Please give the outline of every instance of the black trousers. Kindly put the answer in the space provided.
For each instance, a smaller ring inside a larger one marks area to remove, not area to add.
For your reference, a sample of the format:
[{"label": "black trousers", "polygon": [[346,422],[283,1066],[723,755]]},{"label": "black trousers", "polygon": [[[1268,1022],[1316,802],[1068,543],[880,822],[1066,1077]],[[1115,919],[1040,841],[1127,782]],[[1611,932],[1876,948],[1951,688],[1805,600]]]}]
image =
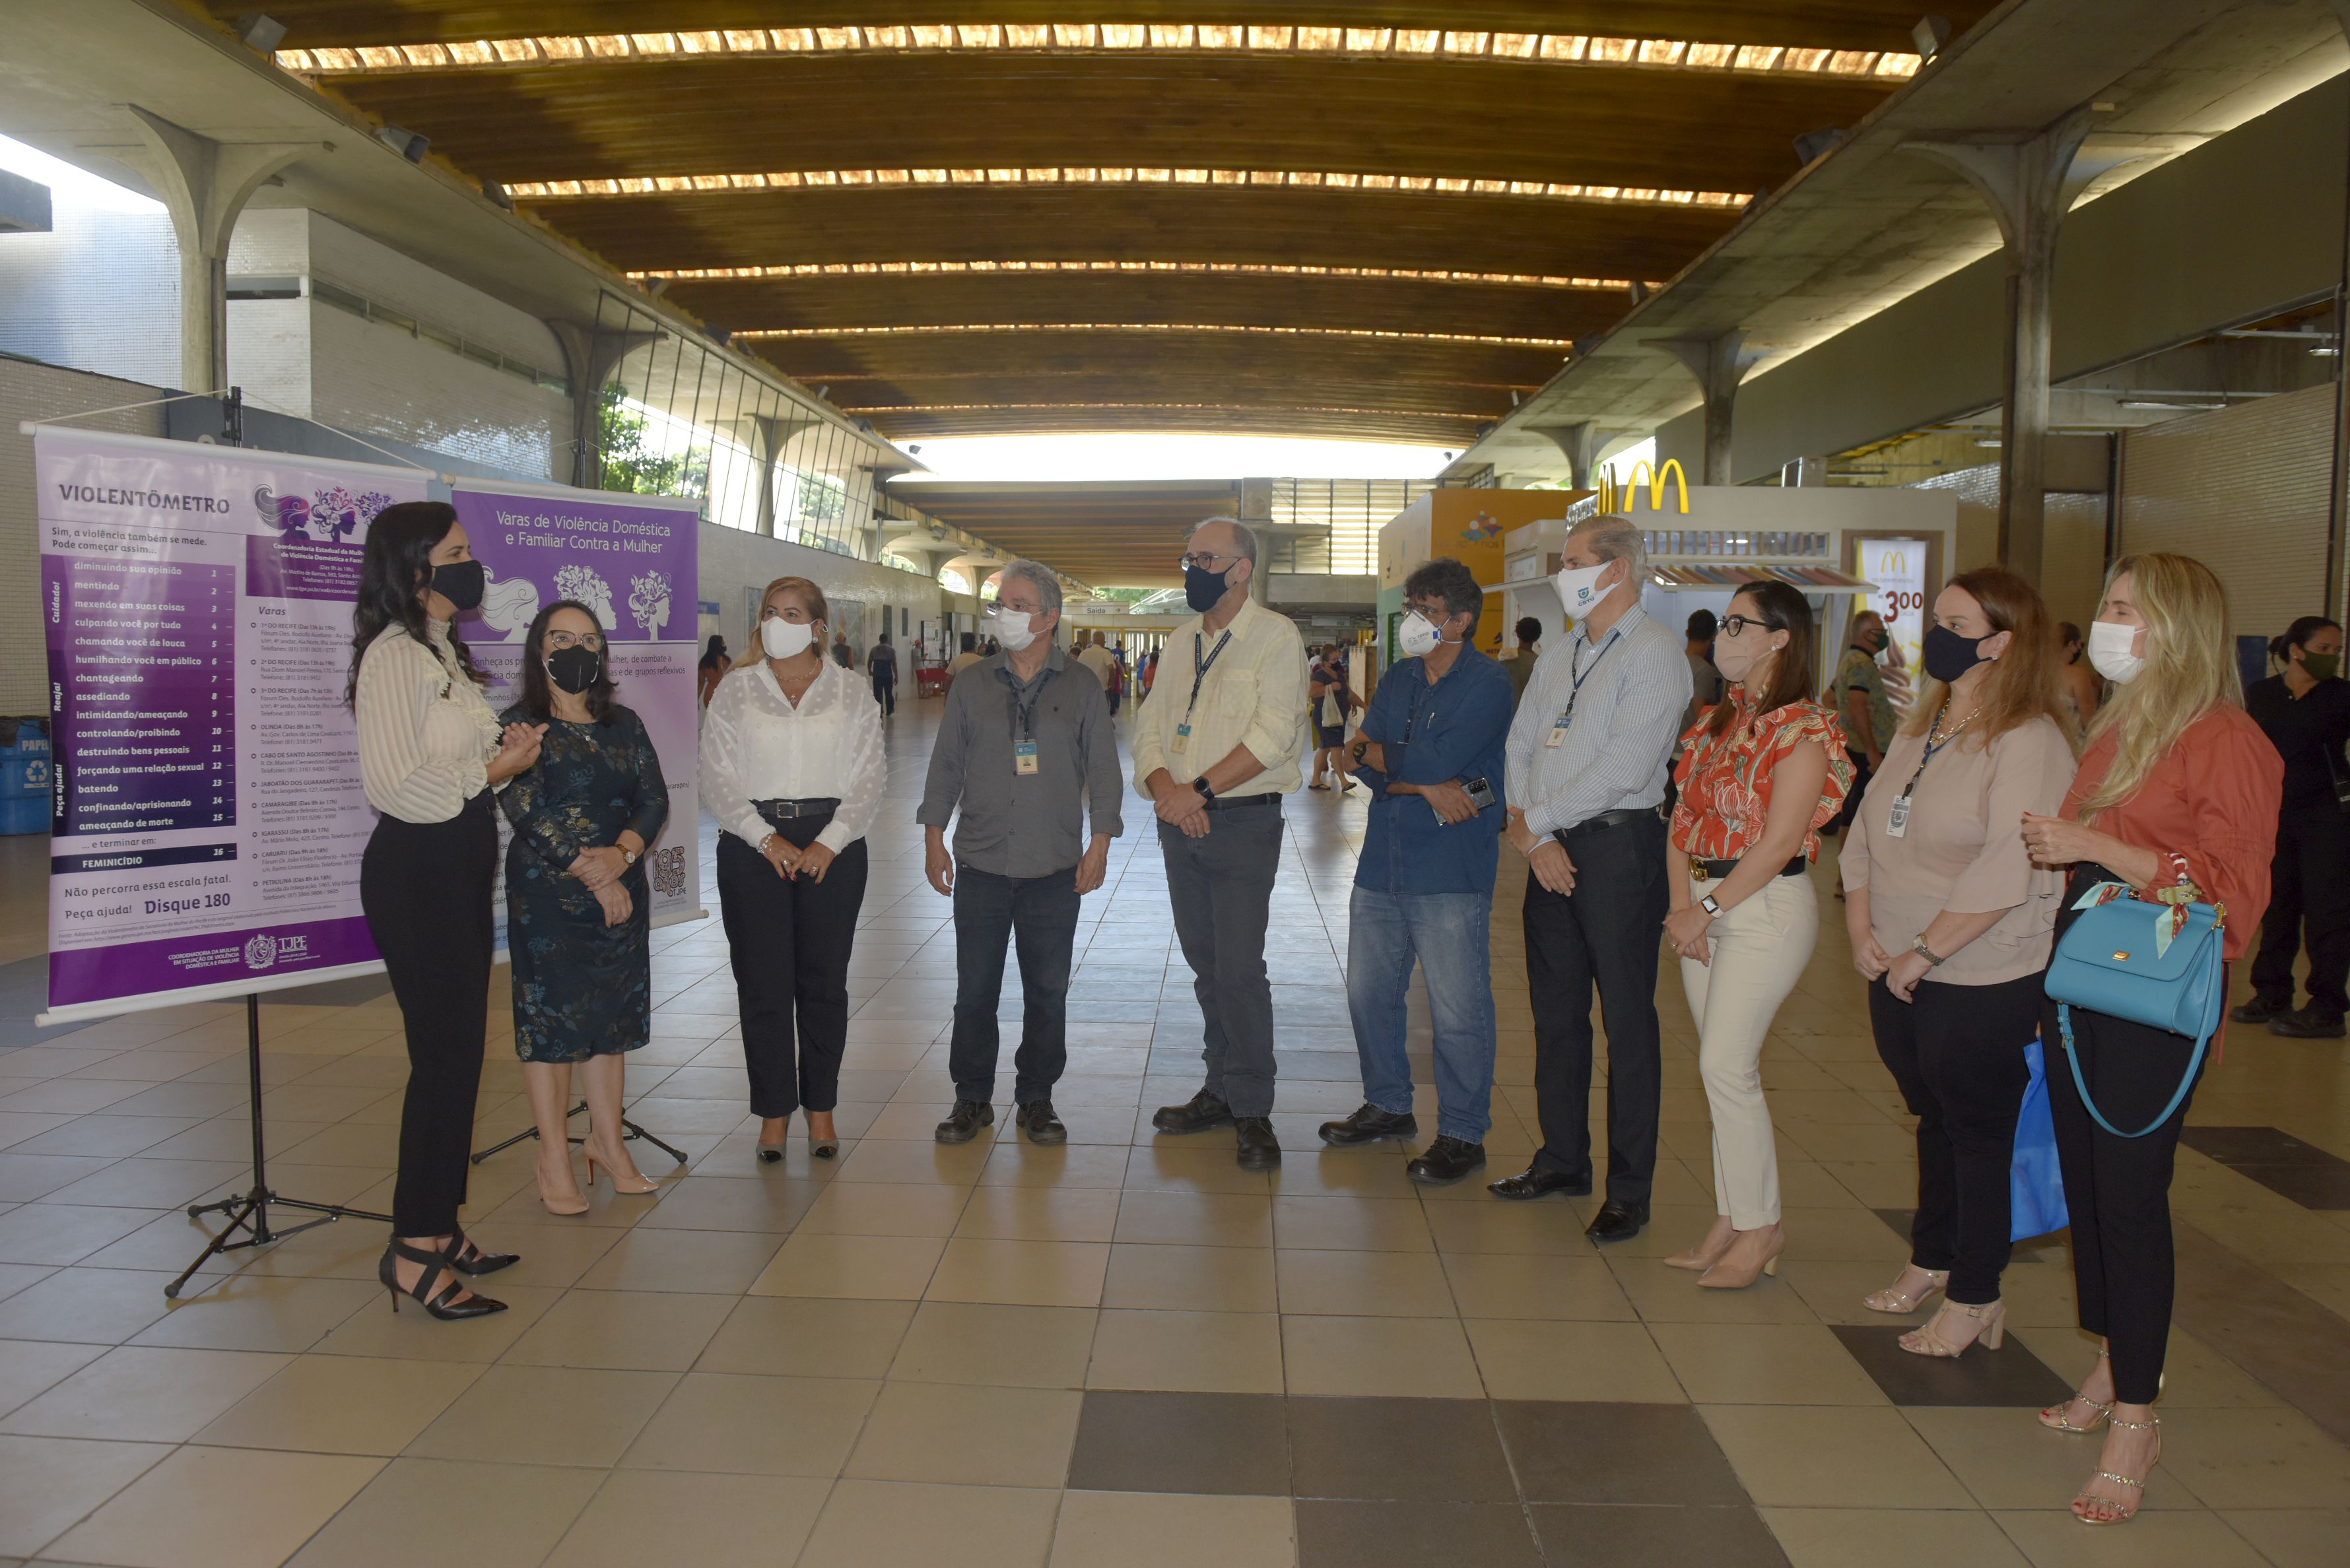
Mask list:
[{"label": "black trousers", "polygon": [[2029,1075],[2023,1054],[2039,1023],[2044,976],[2035,973],[1997,984],[1962,985],[1919,981],[1907,1003],[1893,996],[1881,978],[1867,989],[1870,1014],[1878,1052],[1918,1123],[1916,1132],[1918,1186],[1911,1262],[1922,1269],[1949,1272],[1948,1300],[1976,1306],[2000,1299],[2000,1279],[2011,1253],[2011,1169],[2020,1107]]},{"label": "black trousers", "polygon": [[2310,962],[2306,988],[2311,1006],[2340,1016],[2350,1011],[2350,820],[2329,799],[2314,804],[2288,804],[2281,814],[2272,871],[2272,895],[2263,919],[2261,944],[2250,975],[2257,994],[2272,1004],[2289,1006],[2293,993],[2293,968],[2305,925]]},{"label": "black trousers", "polygon": [[872,678],[871,684],[873,694],[877,701],[882,708],[886,717],[894,713],[894,704],[896,681],[894,673],[886,679],[877,675]]},{"label": "black trousers", "polygon": [[[2191,1092],[2168,1121],[2141,1138],[2118,1137],[2095,1125],[2084,1106],[2065,1058],[2055,1002],[2043,1000],[2042,1028],[2054,1130],[2070,1220],[2079,1326],[2107,1339],[2117,1400],[2148,1405],[2157,1397],[2166,1354],[2175,1291],[2175,1259],[2168,1197],[2180,1131],[2192,1102]],[[2101,1113],[2116,1126],[2134,1132],[2152,1119],[2176,1090],[2194,1050],[2191,1039],[2075,1007],[2070,1010],[2074,1044],[2084,1077]],[[2057,927],[2059,940],[2075,915],[2069,906],[2086,884],[2076,869]]]},{"label": "black trousers", "polygon": [[[797,1109],[828,1113],[837,1106],[848,1012],[847,971],[868,873],[868,847],[861,837],[839,852],[820,883],[806,876],[785,879],[752,846],[731,832],[720,834],[717,869],[722,917],[736,985],[753,1113],[764,1118],[785,1118]],[[775,829],[785,840],[804,849],[832,818],[827,815],[787,819]]]},{"label": "black trousers", "polygon": [[[1847,831],[1856,818],[1864,794],[1874,771],[1865,752],[1855,751],[1849,758],[1854,773],[1843,806],[1828,831],[1838,834]],[[1879,737],[1880,741],[1889,741],[1889,737]]]},{"label": "black trousers", "polygon": [[466,1195],[474,1112],[485,1048],[486,1012],[494,940],[492,898],[498,839],[491,794],[485,789],[449,821],[423,826],[381,816],[362,856],[360,880],[361,908],[402,1012],[411,1072],[404,1096],[392,1213],[394,1234],[411,1238],[452,1235]]},{"label": "black trousers", "polygon": [[952,891],[958,981],[949,1065],[958,1099],[992,1101],[1000,1047],[998,1012],[1008,942],[1015,942],[1023,991],[1023,1033],[1015,1058],[1015,1105],[1048,1098],[1066,1065],[1066,999],[1081,898],[1075,889],[1075,866],[1040,877],[1013,878],[959,863]]},{"label": "black trousers", "polygon": [[1242,1117],[1269,1117],[1274,1107],[1276,1071],[1272,1000],[1264,953],[1270,900],[1279,866],[1284,821],[1278,802],[1212,810],[1209,834],[1194,839],[1163,821],[1157,824],[1178,940],[1194,977],[1194,993],[1203,1017],[1204,1087]]},{"label": "black trousers", "polygon": [[1534,1168],[1585,1180],[1592,1176],[1588,1098],[1595,1054],[1591,1012],[1595,984],[1608,1042],[1607,1198],[1644,1206],[1649,1201],[1656,1161],[1660,1096],[1660,1031],[1655,1002],[1663,921],[1669,907],[1666,881],[1666,828],[1661,819],[1647,816],[1572,838],[1567,847],[1576,871],[1575,893],[1561,898],[1530,877],[1523,895],[1523,921],[1535,1039],[1535,1084],[1543,1141]]}]

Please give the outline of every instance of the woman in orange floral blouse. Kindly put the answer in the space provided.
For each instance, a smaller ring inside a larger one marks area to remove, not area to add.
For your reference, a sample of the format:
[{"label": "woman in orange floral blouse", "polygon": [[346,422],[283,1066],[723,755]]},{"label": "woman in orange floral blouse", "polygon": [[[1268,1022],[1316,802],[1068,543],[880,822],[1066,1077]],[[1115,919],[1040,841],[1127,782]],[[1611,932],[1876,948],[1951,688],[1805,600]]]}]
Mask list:
[{"label": "woman in orange floral blouse", "polygon": [[1702,1242],[1665,1262],[1700,1273],[1700,1286],[1741,1289],[1774,1270],[1783,1244],[1774,1137],[1759,1072],[1760,1054],[1773,1016],[1809,961],[1818,931],[1818,904],[1805,869],[1819,851],[1819,830],[1837,816],[1855,774],[1831,711],[1810,698],[1814,661],[1814,621],[1804,596],[1786,584],[1764,581],[1740,590],[1721,623],[1713,658],[1732,692],[1685,737],[1669,853],[1667,940],[1680,956],[1684,989],[1700,1033],[1700,1062],[1714,1129],[1712,1154],[1718,1219]]}]

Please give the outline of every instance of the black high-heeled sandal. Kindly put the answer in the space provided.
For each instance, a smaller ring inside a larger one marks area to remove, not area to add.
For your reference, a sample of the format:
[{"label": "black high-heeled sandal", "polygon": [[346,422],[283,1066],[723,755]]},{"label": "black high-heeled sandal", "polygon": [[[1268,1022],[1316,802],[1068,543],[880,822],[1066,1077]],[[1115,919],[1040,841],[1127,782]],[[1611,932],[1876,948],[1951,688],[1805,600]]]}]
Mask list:
[{"label": "black high-heeled sandal", "polygon": [[472,1277],[483,1276],[513,1265],[521,1261],[520,1254],[485,1252],[459,1228],[453,1231],[445,1254],[451,1266],[458,1272]]},{"label": "black high-heeled sandal", "polygon": [[[456,1299],[466,1289],[452,1278],[436,1293],[431,1287],[450,1272],[448,1254],[411,1248],[394,1237],[380,1261],[379,1279],[390,1293],[395,1313],[401,1294],[411,1295],[437,1321],[453,1321],[477,1318],[506,1310],[506,1303],[477,1293]],[[424,1270],[414,1287],[402,1287],[397,1280],[396,1259],[419,1264]]]}]

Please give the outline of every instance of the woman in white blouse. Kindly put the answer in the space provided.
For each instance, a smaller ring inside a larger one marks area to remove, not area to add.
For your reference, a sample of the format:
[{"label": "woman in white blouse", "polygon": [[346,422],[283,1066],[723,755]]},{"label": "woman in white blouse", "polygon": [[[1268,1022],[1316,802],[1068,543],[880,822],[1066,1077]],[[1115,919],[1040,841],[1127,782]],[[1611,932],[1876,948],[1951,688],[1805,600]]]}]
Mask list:
[{"label": "woman in white blouse", "polygon": [[887,776],[879,711],[869,688],[825,656],[829,609],[821,587],[807,579],[787,576],[768,585],[756,634],[763,658],[736,668],[722,680],[710,704],[700,748],[704,798],[722,826],[716,877],[738,999],[753,1113],[761,1117],[760,1159],[780,1161],[792,1112],[805,1108],[813,1155],[828,1158],[838,1150],[833,1118],[848,1014],[847,969],[868,874],[864,836],[877,814]]},{"label": "woman in white blouse", "polygon": [[473,1112],[484,1053],[493,939],[491,898],[498,841],[490,793],[536,763],[545,726],[501,725],[480,691],[481,676],[451,623],[482,600],[485,577],[452,506],[423,501],[386,507],[369,527],[354,621],[352,670],[347,697],[356,715],[364,793],[380,817],[360,865],[361,906],[402,1012],[411,1066],[400,1126],[392,1238],[378,1272],[394,1300],[407,1293],[437,1319],[471,1318],[504,1310],[504,1303],[467,1291],[450,1272],[479,1276],[519,1261],[515,1254],[487,1253],[466,1238],[457,1220],[465,1194]]}]

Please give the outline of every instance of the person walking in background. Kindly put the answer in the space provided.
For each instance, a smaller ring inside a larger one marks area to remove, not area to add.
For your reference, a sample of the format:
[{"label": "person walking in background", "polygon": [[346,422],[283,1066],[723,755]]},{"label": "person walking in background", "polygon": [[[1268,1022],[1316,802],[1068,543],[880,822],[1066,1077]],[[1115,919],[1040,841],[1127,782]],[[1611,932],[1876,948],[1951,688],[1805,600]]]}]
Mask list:
[{"label": "person walking in background", "polygon": [[1855,775],[1852,792],[1846,796],[1845,809],[1829,831],[1838,833],[1848,826],[1868,784],[1898,727],[1898,715],[1891,701],[1877,659],[1891,641],[1882,618],[1876,612],[1864,610],[1852,615],[1846,626],[1846,645],[1830,685],[1830,704],[1842,726]]},{"label": "person walking in background", "polygon": [[1336,643],[1320,648],[1309,673],[1307,691],[1315,743],[1313,774],[1308,788],[1326,792],[1326,763],[1336,768],[1343,793],[1352,793],[1356,779],[1342,763],[1348,715],[1364,711],[1365,703],[1353,691],[1342,650]]},{"label": "person walking in background", "polygon": [[379,1262],[379,1280],[394,1295],[410,1294],[436,1320],[473,1318],[504,1310],[504,1303],[468,1292],[452,1273],[479,1276],[519,1261],[515,1254],[486,1253],[465,1236],[457,1218],[466,1197],[474,1112],[484,1054],[494,929],[491,902],[498,847],[491,794],[537,763],[545,728],[522,722],[502,726],[481,694],[482,675],[452,623],[482,601],[486,578],[453,508],[442,502],[413,502],[387,506],[371,524],[364,549],[346,699],[355,716],[364,794],[379,817],[361,858],[359,890],[362,910],[401,1012],[410,1069],[400,1124],[391,1241]]},{"label": "person walking in background", "polygon": [[[1024,1004],[1022,1040],[1015,1056],[1014,1126],[1038,1145],[1067,1141],[1050,1096],[1066,1064],[1066,999],[1080,899],[1104,883],[1110,840],[1122,833],[1123,779],[1110,718],[1094,699],[1090,675],[1064,658],[1054,639],[1064,597],[1057,578],[1038,563],[1018,558],[1004,567],[993,616],[1006,653],[982,665],[950,694],[916,819],[926,830],[926,874],[935,890],[952,898],[959,981],[949,1062],[957,1099],[933,1134],[939,1143],[963,1144],[994,1119],[993,1097],[1000,1044],[997,1016],[1008,940],[1016,943]],[[957,825],[951,855],[944,835],[951,821]],[[1090,842],[1080,835],[1090,816]]]},{"label": "person walking in background", "polygon": [[1154,802],[1174,924],[1203,1017],[1204,1085],[1188,1103],[1159,1108],[1152,1123],[1160,1131],[1183,1135],[1233,1124],[1239,1165],[1249,1171],[1276,1168],[1282,1153],[1271,1122],[1275,1076],[1272,998],[1263,951],[1282,844],[1281,796],[1300,787],[1307,679],[1302,639],[1294,622],[1254,603],[1248,593],[1260,554],[1255,534],[1235,519],[1219,517],[1203,522],[1191,535],[1181,560],[1188,605],[1198,614],[1173,632],[1180,670],[1165,698],[1153,693],[1137,713],[1133,752],[1136,791]]},{"label": "person walking in background", "polygon": [[774,580],[763,594],[758,639],[765,657],[722,682],[701,740],[701,778],[708,809],[719,824],[717,881],[739,1007],[752,1113],[763,1119],[757,1147],[762,1161],[781,1161],[792,1112],[805,1109],[813,1155],[828,1158],[838,1151],[835,1115],[848,1012],[847,972],[869,869],[865,836],[878,813],[887,774],[879,710],[846,669],[825,659],[823,634],[830,612],[823,589],[805,577]]},{"label": "person walking in background", "polygon": [[832,659],[841,669],[853,670],[856,667],[856,659],[854,652],[844,631],[837,631],[834,637],[831,649]]},{"label": "person walking in background", "polygon": [[1714,659],[1732,690],[1693,734],[1678,767],[1681,793],[1671,826],[1668,877],[1671,910],[1664,923],[1666,940],[1679,955],[1687,1002],[1700,1034],[1699,1063],[1711,1113],[1717,1220],[1705,1239],[1666,1261],[1669,1266],[1700,1272],[1701,1287],[1740,1289],[1774,1270],[1784,1243],[1774,1137],[1760,1075],[1760,1056],[1777,1009],[1800,978],[1815,944],[1819,913],[1806,869],[1817,854],[1820,830],[1836,817],[1854,776],[1834,714],[1811,698],[1814,626],[1804,594],[1783,582],[1765,581],[1740,589],[1721,623]]},{"label": "person walking in background", "polygon": [[719,682],[733,667],[723,638],[714,634],[708,639],[705,650],[699,662],[697,671],[697,696],[701,707],[706,710]]},{"label": "person walking in background", "polygon": [[1370,788],[1368,824],[1350,896],[1347,989],[1366,1103],[1349,1116],[1320,1127],[1323,1142],[1340,1148],[1418,1136],[1408,1037],[1407,999],[1416,961],[1424,978],[1432,1024],[1438,1136],[1406,1166],[1409,1178],[1426,1186],[1451,1185],[1483,1167],[1497,1044],[1489,937],[1499,837],[1506,816],[1503,781],[1512,707],[1508,679],[1497,663],[1469,646],[1485,597],[1471,570],[1456,559],[1440,557],[1417,566],[1407,577],[1398,650],[1404,655],[1382,680],[1363,722],[1351,763]]},{"label": "person walking in background", "polygon": [[898,658],[889,631],[885,629],[879,633],[877,643],[868,653],[868,669],[874,697],[885,719],[894,715],[895,693],[898,681]]},{"label": "person walking in background", "polygon": [[1979,1338],[1996,1350],[2004,1335],[2001,1278],[2010,1255],[2011,1169],[2019,1112],[2029,1075],[2024,1051],[2036,1033],[2063,877],[2031,864],[2020,836],[2023,814],[2054,815],[2075,771],[2055,673],[2055,649],[2038,593],[2021,576],[1993,566],[1956,576],[1938,597],[1923,648],[1927,685],[1853,821],[1840,855],[1855,964],[1866,980],[1877,1050],[1917,1119],[1918,1190],[1909,1263],[1892,1285],[1864,1299],[1872,1312],[1910,1314],[1939,1290],[1946,1299],[1932,1321],[1897,1342],[1916,1355],[1955,1356]]},{"label": "person walking in background", "polygon": [[1555,587],[1575,628],[1539,665],[1507,735],[1508,840],[1529,862],[1522,919],[1535,1039],[1535,1091],[1543,1142],[1526,1171],[1490,1185],[1496,1197],[1517,1199],[1593,1191],[1588,1104],[1593,1062],[1592,1002],[1596,987],[1607,1033],[1607,1159],[1605,1199],[1586,1232],[1598,1241],[1629,1240],[1648,1221],[1661,1095],[1660,1030],[1655,1002],[1659,950],[1657,932],[1666,915],[1665,827],[1659,815],[1679,717],[1688,700],[1688,671],[1669,631],[1639,607],[1647,575],[1644,534],[1626,518],[1607,514],[1583,522],[1567,535]]},{"label": "person walking in background", "polygon": [[2057,672],[2060,696],[2071,719],[2070,732],[2076,739],[2085,732],[2100,705],[2100,683],[2095,672],[2084,658],[2085,647],[2082,631],[2073,622],[2058,622],[2056,632],[2059,648]]},{"label": "person walking in background", "polygon": [[1503,662],[1503,667],[1511,683],[1513,704],[1521,699],[1531,680],[1539,655],[1539,644],[1543,632],[1543,623],[1534,616],[1520,618],[1514,626],[1515,657]]},{"label": "person walking in background", "polygon": [[1077,660],[1096,682],[1105,700],[1106,704],[1109,702],[1110,688],[1116,667],[1114,659],[1107,649],[1105,634],[1097,629],[1090,634],[1089,640],[1082,631],[1078,637]]},{"label": "person walking in background", "polygon": [[1712,662],[1712,650],[1720,625],[1713,611],[1700,608],[1690,613],[1685,623],[1685,657],[1691,680],[1691,696],[1680,728],[1683,733],[1693,728],[1707,710],[1722,699],[1726,686],[1721,673]]},{"label": "person walking in background", "polygon": [[959,650],[948,663],[946,673],[949,691],[954,680],[964,670],[980,662],[983,656],[976,649],[976,633],[969,631],[959,633]]},{"label": "person walking in background", "polygon": [[[2026,815],[2022,836],[2035,861],[2069,870],[2055,934],[2060,945],[2084,898],[2102,884],[2120,883],[2137,899],[2204,901],[2225,906],[2224,959],[2241,960],[2265,911],[2285,764],[2241,706],[2221,584],[2205,565],[2183,556],[2151,554],[2121,558],[2111,569],[2087,648],[2096,670],[2116,687],[2094,722],[2079,770],[2056,816]],[[2180,1131],[2192,1102],[2188,1075],[2195,1041],[2079,1005],[2065,1010],[2043,997],[2041,1021],[2054,1124],[2069,1214],[2078,1326],[2105,1342],[2099,1362],[2071,1399],[2041,1413],[2042,1424],[2066,1433],[2108,1428],[2095,1474],[2071,1503],[2075,1516],[2091,1524],[2123,1523],[2136,1515],[2160,1450],[2159,1422],[2151,1407],[2161,1387],[2176,1281],[2168,1195]],[[2092,1119],[2074,1070],[2104,1116],[2144,1134],[2120,1137]],[[2158,1126],[2152,1124],[2178,1088],[2189,1089]],[[2054,1056],[2060,1042],[2070,1063],[2060,1070]]]},{"label": "person walking in background", "polygon": [[580,1067],[589,1115],[584,1147],[591,1184],[600,1164],[619,1194],[644,1195],[658,1189],[637,1169],[623,1143],[624,1055],[650,1041],[650,890],[641,859],[668,820],[669,800],[660,763],[639,717],[615,701],[605,634],[590,608],[576,601],[559,600],[541,609],[525,636],[518,702],[500,716],[504,722],[547,727],[537,763],[503,792],[500,805],[514,830],[504,867],[515,1046],[539,1143],[536,1172],[540,1199],[550,1214],[578,1215],[589,1208],[573,1176],[568,1129],[573,1064]]},{"label": "person walking in background", "polygon": [[[2283,759],[2285,773],[2272,874],[2272,893],[2251,978],[2256,995],[2230,1015],[2239,1023],[2265,1023],[2272,1034],[2293,1038],[2343,1038],[2350,997],[2350,779],[2345,740],[2350,740],[2350,686],[2339,675],[2344,634],[2340,625],[2321,616],[2298,618],[2269,648],[2282,671],[2257,683],[2246,692],[2245,707]],[[2293,968],[2305,924],[2309,961],[2306,1007],[2293,1009]]]}]

